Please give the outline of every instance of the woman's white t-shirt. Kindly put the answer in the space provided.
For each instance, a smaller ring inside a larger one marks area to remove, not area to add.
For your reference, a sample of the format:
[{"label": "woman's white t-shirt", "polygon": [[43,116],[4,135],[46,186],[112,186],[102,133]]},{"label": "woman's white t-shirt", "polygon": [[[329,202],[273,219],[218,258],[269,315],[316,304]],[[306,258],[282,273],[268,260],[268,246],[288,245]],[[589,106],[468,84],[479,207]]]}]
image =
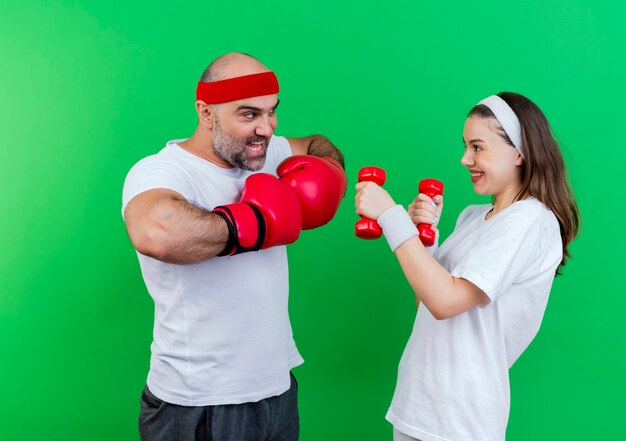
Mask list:
[{"label": "woman's white t-shirt", "polygon": [[400,362],[397,385],[387,419],[400,431],[424,441],[504,441],[510,406],[509,369],[534,338],[541,324],[555,272],[562,258],[562,244],[559,225],[555,215],[536,199],[530,198],[515,203],[485,221],[485,216],[492,209],[491,205],[470,206],[461,213],[453,233],[436,251],[434,256],[454,277],[468,280],[483,290],[489,301],[448,320],[436,320],[424,305],[419,307],[412,333]]}]

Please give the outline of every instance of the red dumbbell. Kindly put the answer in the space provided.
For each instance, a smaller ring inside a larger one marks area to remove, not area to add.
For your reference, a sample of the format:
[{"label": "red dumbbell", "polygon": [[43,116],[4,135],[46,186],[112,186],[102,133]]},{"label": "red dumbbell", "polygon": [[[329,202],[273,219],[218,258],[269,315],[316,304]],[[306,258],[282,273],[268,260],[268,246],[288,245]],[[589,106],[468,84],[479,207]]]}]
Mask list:
[{"label": "red dumbbell", "polygon": [[[420,182],[418,188],[419,193],[425,194],[431,198],[443,194],[444,187],[443,183],[437,180],[428,178],[430,179],[425,179]],[[417,225],[417,227],[419,233],[419,237],[424,246],[428,247],[434,244],[436,237],[436,233],[432,228],[432,224],[421,223]]]},{"label": "red dumbbell", "polygon": [[[361,215],[361,220],[357,221],[355,225],[355,235],[360,238],[369,240],[381,237],[382,233],[382,229],[375,220],[362,216]],[[375,183],[380,186],[382,186],[386,179],[386,174],[384,170],[378,167],[370,166],[359,169],[358,182],[370,181]]]}]

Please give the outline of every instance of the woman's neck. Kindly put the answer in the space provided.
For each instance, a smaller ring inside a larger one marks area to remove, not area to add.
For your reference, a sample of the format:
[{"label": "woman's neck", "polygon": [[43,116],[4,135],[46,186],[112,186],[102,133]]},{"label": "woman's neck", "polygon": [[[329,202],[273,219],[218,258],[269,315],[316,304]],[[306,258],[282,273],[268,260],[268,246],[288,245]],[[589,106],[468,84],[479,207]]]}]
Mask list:
[{"label": "woman's neck", "polygon": [[516,197],[519,193],[519,186],[514,186],[494,196],[493,208],[486,214],[486,219],[488,219],[496,214],[512,205],[516,201]]}]

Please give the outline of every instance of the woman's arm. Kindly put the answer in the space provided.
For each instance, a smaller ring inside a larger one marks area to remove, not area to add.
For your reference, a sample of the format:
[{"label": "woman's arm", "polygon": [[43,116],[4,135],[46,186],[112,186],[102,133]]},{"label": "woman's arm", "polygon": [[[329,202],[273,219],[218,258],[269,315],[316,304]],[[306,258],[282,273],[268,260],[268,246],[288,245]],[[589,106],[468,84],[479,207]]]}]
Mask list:
[{"label": "woman's arm", "polygon": [[406,277],[415,294],[417,302],[422,302],[436,319],[440,320],[450,318],[469,310],[489,299],[485,293],[475,285],[465,279],[454,277],[431,256],[416,235],[405,242],[396,249],[395,254]]},{"label": "woman's arm", "polygon": [[[407,280],[414,291],[417,303],[422,302],[436,319],[447,319],[473,308],[488,299],[487,295],[478,287],[465,279],[455,278],[429,254],[418,238],[416,229],[414,235],[407,225],[412,225],[412,221],[407,212],[395,209],[396,213],[391,219],[387,214],[397,205],[386,191],[374,183],[370,182],[357,183],[357,194],[355,200],[357,214],[377,220],[385,212],[385,222],[380,222],[386,236],[395,235],[395,231],[404,230],[404,235],[394,251]],[[413,216],[416,220],[427,221],[429,211],[433,215],[441,213],[436,208],[428,209],[423,205],[419,216]],[[396,228],[404,222],[406,228]],[[392,238],[391,243],[397,242]]]}]

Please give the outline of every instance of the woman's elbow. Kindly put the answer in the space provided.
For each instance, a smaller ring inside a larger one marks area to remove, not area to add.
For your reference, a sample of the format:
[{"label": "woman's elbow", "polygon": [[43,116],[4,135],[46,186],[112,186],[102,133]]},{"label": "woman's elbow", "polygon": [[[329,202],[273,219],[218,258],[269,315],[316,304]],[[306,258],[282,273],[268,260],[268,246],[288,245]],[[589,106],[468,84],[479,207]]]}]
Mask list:
[{"label": "woman's elbow", "polygon": [[435,303],[435,304],[426,305],[426,306],[431,314],[437,321],[441,321],[449,319],[454,317],[460,314],[464,311],[457,308],[453,306],[449,305]]},{"label": "woman's elbow", "polygon": [[458,313],[456,314],[452,313],[449,311],[442,311],[438,310],[434,311],[430,310],[432,315],[436,320],[441,321],[449,319],[457,315],[458,315]]}]

